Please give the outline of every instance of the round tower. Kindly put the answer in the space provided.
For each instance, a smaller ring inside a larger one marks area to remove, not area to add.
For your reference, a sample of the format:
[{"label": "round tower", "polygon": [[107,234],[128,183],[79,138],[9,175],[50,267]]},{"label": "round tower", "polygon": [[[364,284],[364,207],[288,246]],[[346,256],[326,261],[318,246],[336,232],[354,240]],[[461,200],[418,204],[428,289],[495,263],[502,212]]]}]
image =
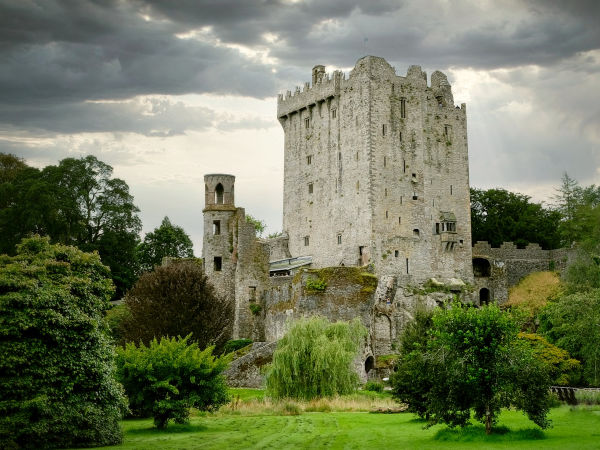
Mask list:
[{"label": "round tower", "polygon": [[234,192],[235,176],[226,174],[209,174],[204,176],[205,186],[205,208],[203,209],[204,221],[203,246],[202,255],[206,274],[219,294],[233,300],[235,293],[235,273],[236,261],[235,248],[237,244],[237,236],[234,235],[236,211],[234,203]]}]

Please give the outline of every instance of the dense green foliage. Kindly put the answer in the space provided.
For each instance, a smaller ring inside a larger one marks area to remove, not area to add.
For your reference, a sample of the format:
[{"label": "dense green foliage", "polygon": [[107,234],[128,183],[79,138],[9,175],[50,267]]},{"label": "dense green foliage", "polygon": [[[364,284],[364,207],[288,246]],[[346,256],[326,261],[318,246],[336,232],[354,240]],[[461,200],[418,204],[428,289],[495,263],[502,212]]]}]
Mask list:
[{"label": "dense green foliage", "polygon": [[123,385],[128,396],[130,409],[133,415],[139,417],[153,416],[155,425],[159,428],[165,428],[170,420],[174,419],[176,423],[184,423],[188,422],[190,406],[203,410],[213,410],[228,401],[227,387],[222,373],[227,367],[231,356],[216,357],[212,355],[213,346],[201,351],[196,343],[189,343],[190,335],[184,338],[169,338],[153,339],[147,347],[142,343],[138,346],[132,343],[117,349],[117,376]]},{"label": "dense green foliage", "polygon": [[472,239],[474,243],[478,241],[487,241],[496,248],[504,242],[514,242],[518,247],[523,248],[529,243],[539,243],[544,249],[552,249],[559,248],[561,244],[560,234],[558,228],[561,217],[559,212],[546,208],[540,204],[531,202],[529,196],[500,189],[482,190],[471,187],[471,217]]},{"label": "dense green foliage", "polygon": [[190,238],[182,228],[171,223],[167,216],[162,221],[161,225],[145,235],[143,242],[138,246],[138,260],[140,271],[150,271],[155,267],[160,265],[164,257],[181,258],[193,258],[193,245]]},{"label": "dense green foliage", "polygon": [[458,304],[449,309],[436,309],[425,349],[416,344],[411,352],[404,355],[391,381],[395,395],[399,400],[409,403],[412,409],[432,424],[442,422],[452,426],[464,426],[468,424],[473,410],[475,419],[483,423],[488,434],[496,423],[501,408],[513,406],[524,411],[530,419],[544,429],[550,424],[546,418],[550,400],[548,389],[550,384],[546,365],[535,357],[530,348],[517,338],[517,326],[509,316],[493,305],[480,308],[469,308]]},{"label": "dense green foliage", "polygon": [[100,263],[99,255],[84,253],[75,248],[61,245],[50,245],[48,238],[37,237],[24,240],[17,248],[17,256],[0,255],[0,387],[0,448],[9,448],[13,445],[31,448],[91,446],[116,444],[122,439],[118,422],[126,406],[121,388],[114,378],[114,354],[103,317],[113,290],[109,269]]},{"label": "dense green foliage", "polygon": [[23,161],[11,155],[0,155],[0,253],[15,254],[15,245],[23,238],[32,233],[48,235],[53,242],[76,246],[83,251],[98,250],[104,264],[110,266],[112,279],[116,287],[116,297],[120,297],[136,281],[135,254],[141,223],[127,185],[122,179],[112,178],[112,167],[91,156],[78,159],[70,158],[63,159],[57,166],[47,166],[42,171],[26,166]]},{"label": "dense green foliage", "polygon": [[358,378],[351,365],[366,334],[366,329],[358,319],[348,323],[344,322],[332,323],[321,317],[313,317],[308,319],[301,319],[295,322],[283,338],[279,341],[267,374],[267,392],[274,398],[289,398],[308,399],[349,393],[357,388]]},{"label": "dense green foliage", "polygon": [[143,342],[147,344],[156,337],[192,334],[191,340],[197,343],[202,348],[212,345],[216,345],[217,351],[221,351],[226,341],[230,338],[233,319],[233,305],[231,301],[219,297],[205,275],[200,264],[194,261],[184,261],[164,266],[157,267],[154,271],[143,274],[125,297],[125,303],[130,313],[123,321],[120,333],[126,342]]},{"label": "dense green foliage", "polygon": [[567,351],[574,357],[581,361],[583,366],[583,374],[585,383],[594,386],[600,386],[600,289],[595,289],[568,294],[550,302],[540,315],[540,333],[547,337],[550,342]]},{"label": "dense green foliage", "polygon": [[374,381],[367,381],[367,382],[364,387],[365,392],[366,391],[379,392],[379,393],[383,392],[384,388],[384,387],[383,383],[378,382]]},{"label": "dense green foliage", "polygon": [[248,215],[247,213],[245,218],[247,223],[251,224],[254,228],[257,236],[261,237],[264,232],[266,228],[266,224],[265,222],[261,220],[256,218],[249,214]]}]

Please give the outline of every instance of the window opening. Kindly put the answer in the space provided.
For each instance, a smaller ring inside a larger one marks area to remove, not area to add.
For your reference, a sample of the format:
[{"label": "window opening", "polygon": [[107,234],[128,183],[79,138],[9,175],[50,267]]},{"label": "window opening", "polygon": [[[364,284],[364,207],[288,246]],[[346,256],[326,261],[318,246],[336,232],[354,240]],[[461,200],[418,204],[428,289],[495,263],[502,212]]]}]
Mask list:
[{"label": "window opening", "polygon": [[418,198],[417,194],[415,193],[413,193],[412,199],[415,200],[419,199]]},{"label": "window opening", "polygon": [[358,194],[360,188],[360,184],[358,180],[356,183],[356,188]]},{"label": "window opening", "polygon": [[454,194],[453,193],[453,188],[451,184],[450,186],[450,195]]},{"label": "window opening", "polygon": [[400,101],[401,117],[402,119],[406,118],[406,99],[402,98]]},{"label": "window opening", "polygon": [[222,270],[222,259],[223,258],[215,256],[217,257],[214,257],[214,271],[217,272]]},{"label": "window opening", "polygon": [[306,130],[307,129],[308,129],[310,125],[310,120],[309,118],[305,118],[304,121]]},{"label": "window opening", "polygon": [[388,194],[387,189],[386,187],[384,190],[384,195],[386,198]]},{"label": "window opening", "polygon": [[255,301],[256,299],[256,287],[254,286],[249,286],[249,300],[251,301]]},{"label": "window opening", "polygon": [[386,168],[387,163],[387,159],[385,155],[383,161],[384,168],[385,166]]},{"label": "window opening", "polygon": [[308,186],[308,193],[311,194],[313,193],[313,183],[309,183]]},{"label": "window opening", "polygon": [[408,275],[409,271],[409,261],[407,257],[406,259],[406,272]]},{"label": "window opening", "polygon": [[394,251],[394,256],[397,257],[399,256],[399,251],[397,250]]},{"label": "window opening", "polygon": [[304,239],[304,246],[309,246],[309,236],[305,236]]},{"label": "window opening", "polygon": [[338,161],[341,161],[342,157],[342,156],[341,152],[338,152]]},{"label": "window opening", "polygon": [[387,209],[385,213],[386,219],[388,218],[388,213]]},{"label": "window opening", "polygon": [[440,223],[436,223],[435,226],[435,233],[436,235],[440,234]]},{"label": "window opening", "polygon": [[402,132],[399,132],[399,141],[402,142]]},{"label": "window opening", "polygon": [[218,183],[215,189],[215,203],[218,204],[223,204],[224,202],[224,189],[221,183]]},{"label": "window opening", "polygon": [[213,221],[213,235],[220,235],[221,233],[220,220],[217,220]]},{"label": "window opening", "polygon": [[419,229],[413,229],[413,235],[414,237],[418,237],[420,236],[420,232]]},{"label": "window opening", "polygon": [[382,136],[385,136],[386,134],[386,124],[383,124],[382,127]]},{"label": "window opening", "polygon": [[312,162],[312,155],[310,155],[306,157],[307,161],[307,163],[309,166]]},{"label": "window opening", "polygon": [[398,223],[400,226],[401,222],[401,216],[399,216],[398,219]]},{"label": "window opening", "polygon": [[407,161],[403,160],[403,173],[406,173],[406,162]]},{"label": "window opening", "polygon": [[335,119],[337,115],[337,111],[334,107],[334,109],[332,109],[332,118]]},{"label": "window opening", "polygon": [[337,243],[339,246],[342,242],[342,236],[343,235],[339,234],[337,236]]}]

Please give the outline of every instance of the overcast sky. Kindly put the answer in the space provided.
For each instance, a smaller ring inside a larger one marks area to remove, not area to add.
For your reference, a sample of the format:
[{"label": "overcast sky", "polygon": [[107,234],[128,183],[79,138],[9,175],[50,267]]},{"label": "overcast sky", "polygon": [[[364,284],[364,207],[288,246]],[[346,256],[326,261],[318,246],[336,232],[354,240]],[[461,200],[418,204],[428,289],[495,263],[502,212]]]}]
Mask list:
[{"label": "overcast sky", "polygon": [[429,74],[437,69],[448,74],[457,104],[467,102],[471,185],[479,188],[501,187],[530,195],[537,200],[549,199],[565,170],[582,184],[600,184],[600,1],[371,0],[359,1],[325,0],[304,1],[284,0],[0,0],[0,152],[16,154],[38,168],[66,158],[92,154],[114,167],[114,174],[127,182],[141,211],[145,233],[158,226],[165,215],[188,232],[194,241],[196,255],[200,256],[202,239],[203,177],[204,173],[230,173],[236,176],[236,204],[268,224],[268,233],[281,229],[283,174],[283,133],[276,119],[276,95],[310,80],[311,68],[318,63],[348,72],[360,57],[370,54],[384,57],[404,76],[409,65],[421,65]]}]

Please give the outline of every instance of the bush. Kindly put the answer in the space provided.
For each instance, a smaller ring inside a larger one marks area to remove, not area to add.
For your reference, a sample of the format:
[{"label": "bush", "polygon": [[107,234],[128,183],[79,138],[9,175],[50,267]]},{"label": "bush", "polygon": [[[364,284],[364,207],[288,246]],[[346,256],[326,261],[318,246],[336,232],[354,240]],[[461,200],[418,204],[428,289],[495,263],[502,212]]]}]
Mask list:
[{"label": "bush", "polygon": [[525,412],[529,418],[542,428],[549,426],[549,421],[546,417],[550,407],[549,380],[547,365],[537,359],[528,344],[517,339],[517,326],[508,314],[503,312],[495,305],[478,308],[469,308],[456,304],[449,310],[439,309],[434,313],[433,323],[425,349],[416,348],[404,357],[392,379],[394,394],[400,401],[406,402],[417,412],[428,419],[430,424],[444,422],[452,427],[468,425],[473,409],[475,418],[486,425],[486,433],[490,433],[497,420],[501,408],[513,406]]},{"label": "bush", "polygon": [[123,437],[118,422],[127,408],[121,387],[114,378],[114,353],[103,316],[114,290],[108,268],[101,264],[99,255],[82,252],[73,247],[50,245],[48,238],[37,237],[23,240],[19,246],[15,257],[0,256],[0,386],[0,448],[23,447],[31,448],[96,446],[118,444]]},{"label": "bush", "polygon": [[142,342],[138,348],[133,342],[117,349],[117,376],[123,385],[128,396],[130,409],[135,417],[154,417],[154,423],[159,428],[165,428],[171,418],[178,423],[186,423],[189,418],[189,408],[194,407],[203,410],[214,410],[229,400],[225,380],[222,374],[231,359],[230,354],[217,358],[212,355],[213,346],[201,351],[196,343],[190,343],[190,334],[184,338],[163,338],[159,341],[153,339],[147,348]]},{"label": "bush", "polygon": [[219,353],[231,335],[231,329],[234,315],[232,302],[218,297],[213,287],[209,282],[200,265],[194,262],[182,262],[158,267],[154,271],[143,274],[125,298],[125,303],[131,314],[123,321],[122,334],[126,342],[142,342],[147,345],[155,338],[192,334],[191,340],[197,343],[201,349],[214,344]]},{"label": "bush", "polygon": [[228,340],[224,347],[224,353],[229,353],[234,352],[247,346],[253,343],[254,342],[250,339],[239,339],[235,340]]},{"label": "bush", "polygon": [[342,322],[330,323],[327,319],[319,317],[298,320],[278,343],[272,362],[267,371],[267,393],[274,398],[292,398],[308,400],[318,397],[348,394],[357,388],[358,377],[351,365],[367,333],[365,328],[358,319],[348,323]]},{"label": "bush", "polygon": [[369,381],[364,385],[364,390],[369,391],[382,393],[384,389],[384,385],[382,383],[373,381]]}]

